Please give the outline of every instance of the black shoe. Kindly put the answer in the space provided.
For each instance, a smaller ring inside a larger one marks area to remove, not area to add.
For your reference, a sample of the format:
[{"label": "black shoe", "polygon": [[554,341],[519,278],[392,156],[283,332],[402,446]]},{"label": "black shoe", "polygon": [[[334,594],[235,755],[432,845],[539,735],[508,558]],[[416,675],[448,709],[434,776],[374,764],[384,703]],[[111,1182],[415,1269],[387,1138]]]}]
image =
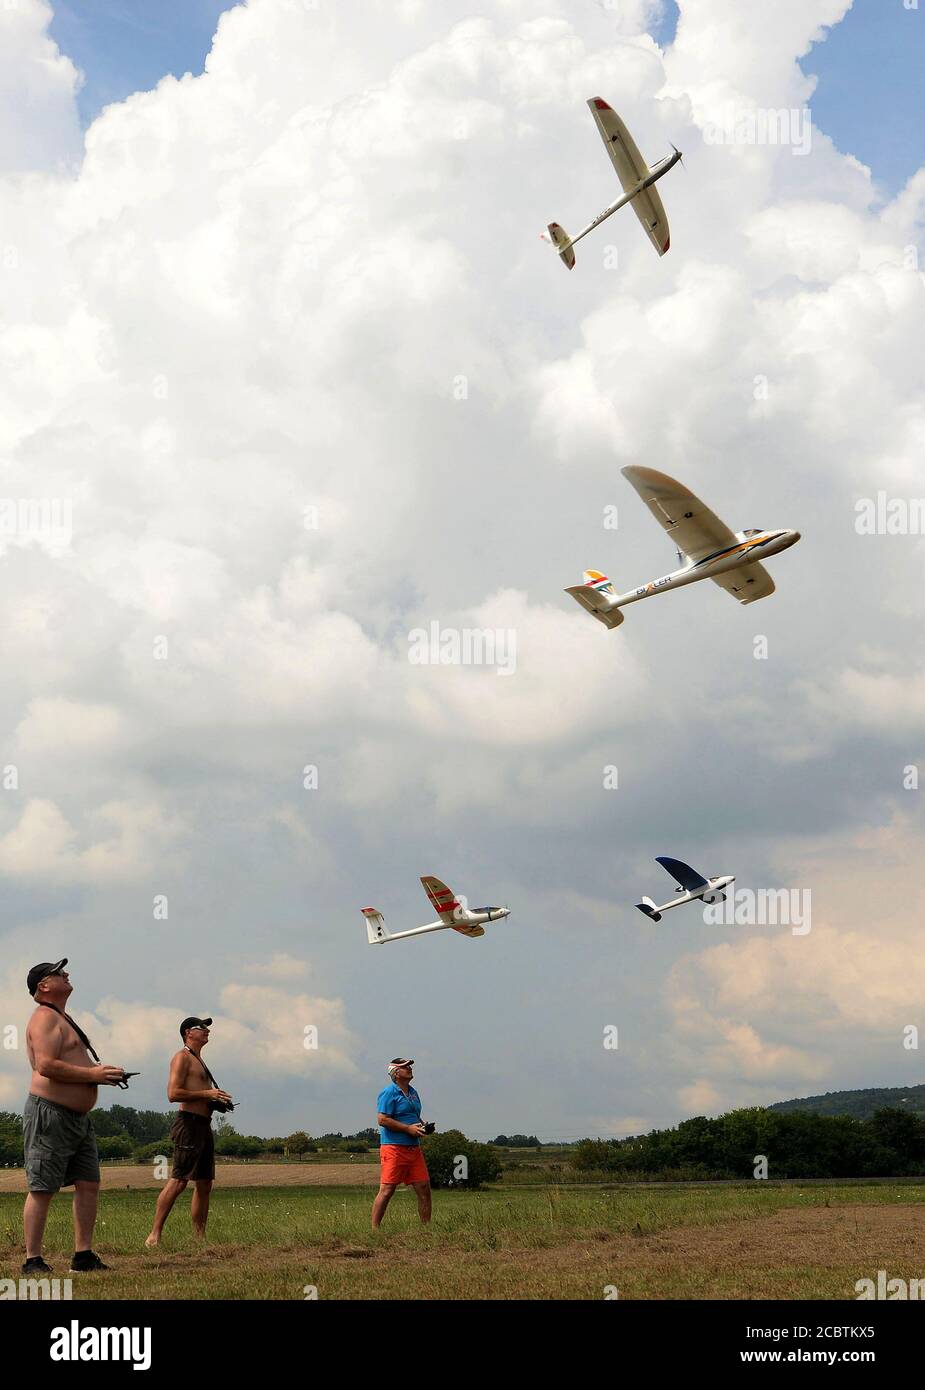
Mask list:
[{"label": "black shoe", "polygon": [[42,1256],[27,1258],[21,1268],[22,1275],[49,1274],[53,1272],[51,1268],[44,1260]]},{"label": "black shoe", "polygon": [[104,1271],[109,1269],[92,1250],[85,1250],[74,1254],[71,1261],[69,1273],[77,1273],[96,1271]]}]

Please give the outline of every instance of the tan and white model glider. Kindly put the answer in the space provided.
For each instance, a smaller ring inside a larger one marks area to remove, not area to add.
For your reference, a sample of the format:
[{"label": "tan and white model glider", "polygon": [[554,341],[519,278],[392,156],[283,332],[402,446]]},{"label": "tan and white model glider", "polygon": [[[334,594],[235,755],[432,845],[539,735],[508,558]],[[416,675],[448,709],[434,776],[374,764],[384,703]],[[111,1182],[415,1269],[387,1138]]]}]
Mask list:
[{"label": "tan and white model glider", "polygon": [[484,924],[508,917],[511,909],[504,907],[469,908],[464,898],[458,897],[440,880],[431,876],[422,876],[421,881],[431,905],[437,913],[439,920],[416,928],[394,933],[388,931],[381,913],[376,908],[365,908],[361,910],[366,921],[369,944],[379,944],[451,928],[465,936],[478,937],[485,935]]},{"label": "tan and white model glider", "polygon": [[673,540],[682,563],[679,569],[626,593],[618,594],[608,576],[595,570],[585,570],[583,583],[564,590],[608,629],[615,628],[624,621],[623,607],[641,600],[709,577],[744,605],[773,594],[776,584],[760,561],[793,546],[800,538],[800,532],[791,529],[771,530],[752,529],[734,533],[685,486],[661,472],[646,467],[628,466],[622,470],[654,517]]},{"label": "tan and white model glider", "polygon": [[655,185],[681,158],[681,153],[672,145],[673,153],[649,168],[621,118],[601,97],[589,99],[588,104],[624,192],[623,196],[609,205],[574,237],[570,237],[557,222],[549,224],[545,238],[553,243],[563,263],[570,269],[575,265],[575,244],[615,212],[630,203],[660,257],[670,249],[670,234],[664,207]]}]

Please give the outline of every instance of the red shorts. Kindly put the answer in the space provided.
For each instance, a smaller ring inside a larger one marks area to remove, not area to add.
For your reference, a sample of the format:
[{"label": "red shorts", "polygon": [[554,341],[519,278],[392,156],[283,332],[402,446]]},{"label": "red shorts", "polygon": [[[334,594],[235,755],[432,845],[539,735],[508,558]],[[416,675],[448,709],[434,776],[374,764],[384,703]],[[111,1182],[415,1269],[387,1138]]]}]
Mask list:
[{"label": "red shorts", "polygon": [[429,1175],[423,1153],[418,1145],[385,1144],[380,1146],[381,1170],[381,1184],[386,1185],[407,1185],[429,1182]]}]

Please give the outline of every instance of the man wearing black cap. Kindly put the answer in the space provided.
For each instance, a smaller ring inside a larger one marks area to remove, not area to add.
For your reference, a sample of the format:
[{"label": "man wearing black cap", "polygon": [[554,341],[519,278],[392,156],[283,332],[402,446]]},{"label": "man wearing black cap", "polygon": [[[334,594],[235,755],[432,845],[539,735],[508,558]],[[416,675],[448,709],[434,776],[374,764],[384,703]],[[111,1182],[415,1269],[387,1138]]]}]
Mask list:
[{"label": "man wearing black cap", "polygon": [[201,1057],[201,1049],[208,1044],[212,1019],[189,1016],[180,1024],[180,1035],[184,1045],[171,1059],[167,1093],[170,1102],[180,1102],[180,1110],[170,1132],[173,1143],[173,1164],[170,1178],[158,1198],[152,1230],[144,1244],[150,1248],[159,1245],[164,1225],[177,1198],[192,1179],[195,1188],[191,1206],[191,1217],[195,1235],[204,1238],[215,1169],[211,1115],[214,1108],[223,1112],[233,1106],[232,1097],[218,1087]]},{"label": "man wearing black cap", "polygon": [[123,1068],[100,1064],[85,1034],[63,1009],[73,990],[63,960],[39,963],[28,972],[27,987],[37,1006],[27,1025],[26,1047],[33,1074],[23,1116],[25,1171],[29,1190],[24,1209],[24,1230],[26,1249],[25,1274],[51,1273],[42,1256],[44,1231],[52,1197],[61,1187],[74,1185],[73,1214],[76,1250],[69,1269],[73,1274],[107,1269],[91,1248],[97,1208],[100,1173],[96,1139],[88,1113],[96,1103],[99,1085],[121,1085],[126,1075]]}]

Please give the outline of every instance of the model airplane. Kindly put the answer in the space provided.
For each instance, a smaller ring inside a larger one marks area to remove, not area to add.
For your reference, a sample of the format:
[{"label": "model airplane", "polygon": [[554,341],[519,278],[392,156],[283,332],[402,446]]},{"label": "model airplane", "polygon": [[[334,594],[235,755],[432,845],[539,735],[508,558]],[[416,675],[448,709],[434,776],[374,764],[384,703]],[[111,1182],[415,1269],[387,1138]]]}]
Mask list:
[{"label": "model airplane", "polygon": [[569,237],[558,223],[550,223],[544,238],[552,242],[565,266],[570,269],[575,265],[574,245],[624,205],[631,204],[660,257],[670,249],[670,235],[666,214],[660,197],[654,186],[681,158],[681,153],[672,145],[673,154],[661,159],[650,171],[622,120],[601,97],[589,99],[588,104],[625,194],[612,203],[574,237]]},{"label": "model airplane", "polygon": [[759,561],[789,548],[800,539],[800,531],[752,529],[734,533],[687,488],[667,475],[647,467],[629,466],[621,470],[676,545],[681,567],[669,574],[623,594],[616,593],[612,581],[599,571],[585,570],[583,583],[564,590],[610,630],[624,621],[623,606],[709,577],[744,605],[773,594],[776,584]]},{"label": "model airplane", "polygon": [[643,897],[636,907],[653,921],[660,921],[662,913],[671,908],[699,899],[707,903],[716,903],[725,900],[726,895],[722,890],[735,881],[735,875],[723,875],[708,880],[690,866],[682,861],[667,856],[659,856],[655,859],[674,877],[678,885],[677,891],[683,895],[659,907],[649,897]]},{"label": "model airplane", "polygon": [[438,914],[439,920],[423,926],[391,934],[385,926],[383,915],[375,908],[363,908],[362,913],[366,920],[369,944],[374,945],[451,928],[468,937],[479,937],[485,935],[484,924],[510,916],[510,909],[506,907],[488,907],[469,909],[464,900],[458,899],[448,887],[438,879],[431,876],[422,876],[421,882],[432,906]]}]

